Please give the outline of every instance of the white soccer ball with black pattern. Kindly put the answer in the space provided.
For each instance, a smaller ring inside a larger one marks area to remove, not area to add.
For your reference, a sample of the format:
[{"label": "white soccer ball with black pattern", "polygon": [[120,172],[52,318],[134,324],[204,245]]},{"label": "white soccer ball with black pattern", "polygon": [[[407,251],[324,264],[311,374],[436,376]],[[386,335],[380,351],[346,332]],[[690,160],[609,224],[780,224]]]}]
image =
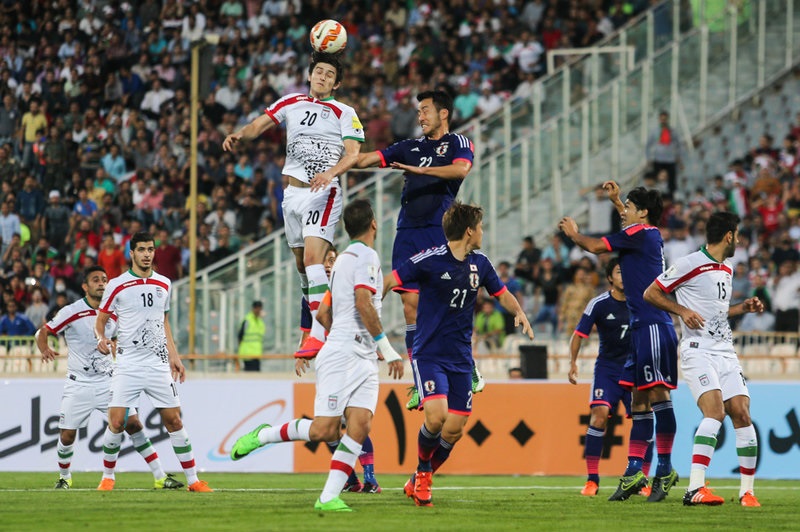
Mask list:
[{"label": "white soccer ball with black pattern", "polygon": [[329,19],[321,21],[314,25],[310,33],[310,42],[313,49],[318,52],[331,53],[336,53],[342,51],[346,47],[347,41],[347,33],[343,25],[336,20]]}]

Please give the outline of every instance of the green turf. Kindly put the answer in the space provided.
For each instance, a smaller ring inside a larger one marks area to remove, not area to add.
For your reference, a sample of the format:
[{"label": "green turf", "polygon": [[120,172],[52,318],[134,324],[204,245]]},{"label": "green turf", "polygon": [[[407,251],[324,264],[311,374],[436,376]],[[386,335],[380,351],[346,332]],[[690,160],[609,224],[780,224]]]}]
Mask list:
[{"label": "green turf", "polygon": [[756,490],[763,508],[741,508],[732,499],[738,495],[738,480],[713,480],[710,486],[727,500],[721,507],[682,507],[681,497],[687,483],[683,479],[665,502],[652,504],[637,496],[626,502],[606,502],[614,487],[611,478],[605,480],[598,497],[588,498],[578,495],[584,479],[573,477],[436,476],[433,493],[434,508],[417,508],[400,490],[407,477],[380,475],[383,494],[345,494],[341,496],[355,511],[347,514],[322,514],[312,509],[324,483],[325,475],[209,474],[201,475],[217,492],[209,494],[152,490],[152,476],[141,473],[119,473],[114,492],[95,492],[100,476],[96,473],[76,473],[72,491],[51,490],[58,476],[54,473],[0,473],[0,530],[136,530],[140,532],[160,531],[263,530],[312,530],[360,532],[391,530],[469,531],[474,530],[657,530],[798,530],[799,481],[757,481]]}]

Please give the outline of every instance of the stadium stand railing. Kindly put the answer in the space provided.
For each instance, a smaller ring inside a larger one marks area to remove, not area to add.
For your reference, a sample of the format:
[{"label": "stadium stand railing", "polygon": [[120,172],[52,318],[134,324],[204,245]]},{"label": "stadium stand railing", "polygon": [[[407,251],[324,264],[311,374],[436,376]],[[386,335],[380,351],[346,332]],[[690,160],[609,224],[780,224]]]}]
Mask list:
[{"label": "stadium stand railing", "polygon": [[[525,234],[543,235],[553,231],[557,220],[565,214],[581,215],[586,207],[578,190],[612,176],[626,186],[644,169],[644,143],[659,109],[668,109],[687,139],[734,109],[791,70],[800,61],[800,0],[767,0],[720,3],[692,1],[690,22],[680,0],[671,0],[648,11],[605,42],[608,46],[635,47],[633,65],[592,48],[536,83],[530,97],[507,102],[499,113],[470,122],[460,131],[475,141],[476,165],[461,190],[462,199],[482,204],[486,210],[484,250],[492,258],[511,256]],[[288,353],[296,348],[299,299],[294,262],[280,230],[233,256],[197,274],[195,351],[208,354],[235,352],[235,332],[252,299],[264,300],[267,325],[266,353]],[[373,202],[380,225],[376,246],[388,273],[402,178],[400,172],[376,171],[374,177],[345,192],[349,198],[366,197]],[[188,278],[175,282],[171,318],[179,351],[186,352],[188,343]],[[383,317],[388,329],[400,333],[403,321],[400,304],[386,303]],[[717,5],[724,5],[721,12],[711,12]]]}]

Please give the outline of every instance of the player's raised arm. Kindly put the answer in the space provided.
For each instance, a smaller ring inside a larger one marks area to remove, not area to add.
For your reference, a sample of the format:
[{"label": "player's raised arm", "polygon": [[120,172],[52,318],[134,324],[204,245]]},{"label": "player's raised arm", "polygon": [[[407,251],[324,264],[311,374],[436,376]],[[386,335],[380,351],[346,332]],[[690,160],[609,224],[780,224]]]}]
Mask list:
[{"label": "player's raised arm", "polygon": [[243,140],[250,140],[256,138],[275,125],[276,123],[270,115],[265,113],[259,116],[236,132],[228,135],[223,142],[222,146],[224,151],[233,151],[237,143]]},{"label": "player's raised arm", "polygon": [[353,166],[360,169],[378,166],[380,166],[382,161],[381,156],[379,151],[373,151],[366,153],[359,153],[357,159],[357,163]]},{"label": "player's raised arm", "polygon": [[625,212],[625,204],[621,201],[620,196],[621,191],[619,185],[614,181],[610,180],[603,183],[602,187],[606,192],[610,201],[611,201],[620,216],[623,216]]},{"label": "player's raised arm", "polygon": [[355,290],[355,306],[367,331],[371,334],[377,343],[379,351],[389,366],[389,375],[397,379],[402,378],[404,371],[402,358],[400,356],[391,345],[384,332],[377,312],[373,304],[372,299],[373,293],[366,288],[358,287]]},{"label": "player's raised arm", "polygon": [[683,321],[689,329],[702,329],[704,326],[704,320],[702,316],[696,312],[680,304],[668,297],[666,293],[658,283],[659,282],[655,281],[644,291],[643,297],[646,302],[662,310],[678,315]]},{"label": "player's raised arm", "polygon": [[111,342],[105,335],[105,331],[106,325],[111,316],[111,314],[100,309],[98,309],[95,325],[95,336],[98,340],[97,347],[102,354],[107,355],[111,354]]},{"label": "player's raised arm", "polygon": [[54,360],[60,354],[50,348],[48,341],[49,331],[43,326],[36,331],[35,336],[36,345],[42,356],[42,361],[47,362]]},{"label": "player's raised arm", "polygon": [[399,162],[394,162],[390,164],[392,168],[405,171],[412,174],[425,175],[442,179],[464,179],[467,175],[472,167],[472,163],[464,159],[459,159],[449,165],[424,167],[407,165]]},{"label": "player's raised arm", "polygon": [[610,250],[602,238],[595,238],[584,235],[579,232],[577,224],[571,217],[564,217],[559,223],[559,229],[564,232],[566,236],[581,248],[591,253],[598,254],[607,252]]},{"label": "player's raised arm", "polygon": [[516,297],[507,290],[505,290],[498,296],[498,300],[505,309],[514,315],[514,324],[516,328],[522,325],[522,333],[527,335],[531,341],[534,337],[534,333],[528,320]]}]

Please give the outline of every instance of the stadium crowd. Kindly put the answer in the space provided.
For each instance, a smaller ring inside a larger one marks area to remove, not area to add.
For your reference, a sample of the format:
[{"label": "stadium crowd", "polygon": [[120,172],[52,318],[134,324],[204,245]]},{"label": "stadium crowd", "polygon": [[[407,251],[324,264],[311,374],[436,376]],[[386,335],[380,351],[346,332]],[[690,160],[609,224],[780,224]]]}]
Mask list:
[{"label": "stadium crowd", "polygon": [[31,310],[47,304],[50,315],[80,292],[80,272],[94,264],[104,265],[111,277],[126,269],[128,237],[141,228],[153,230],[158,236],[157,268],[174,280],[184,274],[188,265],[187,208],[189,161],[189,60],[191,43],[210,33],[221,38],[213,53],[210,90],[201,107],[199,145],[198,265],[203,268],[281,225],[283,137],[277,128],[236,156],[222,153],[221,140],[230,132],[244,125],[283,93],[307,91],[308,29],[323,15],[340,20],[348,31],[347,77],[336,97],[355,106],[365,125],[368,151],[417,133],[414,94],[433,85],[447,87],[456,98],[456,124],[498,109],[505,98],[526,96],[534,79],[544,71],[544,49],[592,45],[647,6],[647,2],[616,0],[602,5],[586,1],[468,2],[461,0],[423,2],[391,0],[372,2],[339,0],[323,10],[320,1],[252,0],[160,1],[59,0],[45,3],[5,2],[0,9],[0,234],[5,308],[12,298],[23,316],[32,314],[37,327],[48,314]]}]

